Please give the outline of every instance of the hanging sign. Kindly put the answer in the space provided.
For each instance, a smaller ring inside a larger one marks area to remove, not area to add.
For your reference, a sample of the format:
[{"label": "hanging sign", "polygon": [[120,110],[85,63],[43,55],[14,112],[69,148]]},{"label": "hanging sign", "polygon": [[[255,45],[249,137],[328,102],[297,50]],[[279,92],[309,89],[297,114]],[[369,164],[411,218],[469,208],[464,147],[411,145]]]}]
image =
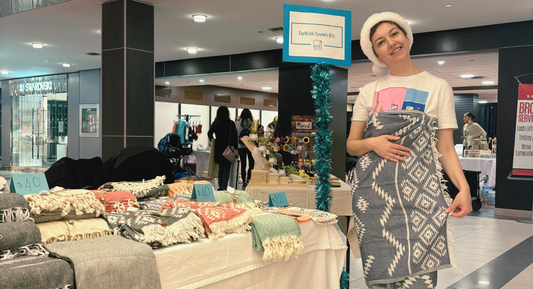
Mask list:
[{"label": "hanging sign", "polygon": [[517,114],[513,160],[513,175],[528,175],[533,176],[533,84],[519,84],[517,108]]},{"label": "hanging sign", "polygon": [[16,193],[22,195],[34,194],[38,194],[42,191],[49,191],[49,189],[46,178],[44,173],[37,173],[35,174],[13,174],[11,177],[11,181],[10,188],[11,192]]},{"label": "hanging sign", "polygon": [[191,200],[197,199],[197,202],[215,202],[215,200],[213,188],[211,184],[195,184],[193,188],[193,191],[191,196]]},{"label": "hanging sign", "polygon": [[351,11],[284,4],[284,10],[283,45],[283,61],[290,62],[318,63],[323,62],[334,65],[351,67]]}]

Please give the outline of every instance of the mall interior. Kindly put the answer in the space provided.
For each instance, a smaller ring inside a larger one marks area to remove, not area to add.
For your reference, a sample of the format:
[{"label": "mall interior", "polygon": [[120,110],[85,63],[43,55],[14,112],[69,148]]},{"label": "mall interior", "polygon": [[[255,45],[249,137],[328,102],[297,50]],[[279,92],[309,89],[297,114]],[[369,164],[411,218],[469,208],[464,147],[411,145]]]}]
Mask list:
[{"label": "mall interior", "polygon": [[[457,266],[439,270],[437,288],[469,289],[476,288],[533,289],[533,177],[513,174],[514,166],[519,86],[533,82],[533,0],[438,0],[376,1],[318,0],[268,1],[100,0],[0,0],[0,159],[0,176],[7,180],[3,187],[10,187],[13,175],[45,173],[54,163],[65,157],[75,160],[100,158],[105,162],[127,147],[157,147],[183,121],[194,133],[194,141],[190,140],[191,151],[180,163],[194,178],[207,179],[211,149],[208,134],[219,107],[227,106],[234,121],[246,108],[265,129],[276,118],[278,131],[283,136],[310,139],[292,162],[314,162],[314,136],[299,125],[316,119],[310,63],[283,62],[284,4],[290,4],[351,11],[351,67],[331,66],[331,173],[343,184],[332,190],[332,213],[338,215],[338,224],[321,225],[299,222],[304,247],[298,259],[265,262],[249,245],[252,235],[230,234],[217,240],[204,239],[154,250],[161,285],[156,288],[338,288],[342,270],[349,274],[349,288],[367,288],[366,273],[368,266],[348,239],[353,226],[349,163],[346,146],[354,104],[362,87],[378,78],[360,47],[359,34],[364,21],[375,12],[392,11],[402,15],[413,29],[414,41],[410,54],[415,66],[447,81],[452,86],[458,127],[453,135],[457,153],[471,189],[474,210],[464,218],[449,218]],[[465,115],[471,112],[483,130],[482,138],[465,142]],[[229,184],[237,189],[247,190],[237,168],[232,166]],[[315,198],[313,185],[309,196],[305,192],[296,205],[313,210]],[[250,196],[269,202],[268,190],[250,187]],[[272,192],[291,189],[280,184]],[[217,189],[218,183],[212,177],[211,182]]]}]

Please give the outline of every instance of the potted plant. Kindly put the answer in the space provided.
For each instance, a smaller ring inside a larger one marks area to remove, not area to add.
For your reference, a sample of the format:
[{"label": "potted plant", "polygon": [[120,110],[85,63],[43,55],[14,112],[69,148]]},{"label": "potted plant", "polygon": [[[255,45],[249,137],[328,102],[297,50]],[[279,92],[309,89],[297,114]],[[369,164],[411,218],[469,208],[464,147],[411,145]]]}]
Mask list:
[{"label": "potted plant", "polygon": [[266,145],[268,141],[267,138],[263,137],[259,137],[258,140],[258,146],[259,150],[261,153],[265,153],[267,149]]},{"label": "potted plant", "polygon": [[258,139],[258,122],[256,121],[254,121],[251,127],[251,131],[249,137],[249,139],[253,141],[257,141]]}]

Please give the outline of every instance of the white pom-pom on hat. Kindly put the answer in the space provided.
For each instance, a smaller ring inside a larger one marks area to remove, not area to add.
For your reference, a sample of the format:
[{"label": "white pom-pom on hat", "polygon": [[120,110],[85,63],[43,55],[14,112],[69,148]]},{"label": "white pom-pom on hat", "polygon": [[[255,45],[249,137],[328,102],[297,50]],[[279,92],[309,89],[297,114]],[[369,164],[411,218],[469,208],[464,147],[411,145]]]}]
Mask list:
[{"label": "white pom-pom on hat", "polygon": [[394,22],[403,29],[404,29],[407,35],[406,36],[410,41],[409,51],[414,41],[412,30],[406,20],[398,14],[393,12],[383,12],[381,13],[376,13],[370,16],[365,22],[361,30],[360,37],[360,43],[362,50],[369,60],[371,60],[374,64],[372,69],[375,74],[379,76],[386,75],[389,71],[385,64],[380,62],[378,58],[375,54],[370,39],[370,31],[373,26],[380,22],[385,21],[390,21]]}]

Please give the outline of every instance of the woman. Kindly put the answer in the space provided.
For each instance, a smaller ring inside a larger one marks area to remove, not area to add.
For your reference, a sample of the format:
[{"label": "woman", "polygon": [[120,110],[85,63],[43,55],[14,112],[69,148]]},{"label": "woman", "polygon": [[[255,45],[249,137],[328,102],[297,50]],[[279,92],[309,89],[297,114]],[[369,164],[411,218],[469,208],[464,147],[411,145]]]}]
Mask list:
[{"label": "woman", "polygon": [[277,124],[278,116],[274,117],[273,121],[268,124],[266,129],[265,132],[265,137],[268,139],[274,136],[274,132],[276,128]]},{"label": "woman", "polygon": [[220,106],[217,111],[216,117],[208,132],[209,141],[211,142],[213,138],[213,132],[216,136],[215,151],[214,161],[219,165],[218,180],[219,186],[218,190],[225,190],[227,189],[232,163],[225,158],[223,154],[228,145],[230,145],[235,148],[237,147],[237,133],[235,123],[230,119],[228,107],[224,106]]},{"label": "woman", "polygon": [[477,139],[486,140],[486,131],[478,124],[473,121],[476,117],[472,112],[468,112],[464,114],[463,120],[465,124],[464,123],[463,132],[463,139],[466,139],[465,149],[469,149],[469,147],[473,145],[474,141],[474,139]]},{"label": "woman", "polygon": [[[360,43],[364,53],[374,64],[373,71],[380,76],[377,80],[364,86],[355,103],[350,133],[347,142],[347,150],[351,155],[360,156],[356,169],[353,199],[354,218],[362,255],[367,285],[371,288],[396,288],[407,285],[411,288],[428,288],[429,283],[436,287],[437,270],[450,267],[453,262],[448,242],[447,225],[447,213],[460,218],[471,212],[471,200],[469,188],[453,145],[453,129],[457,128],[452,90],[447,82],[413,66],[409,53],[413,40],[411,28],[401,16],[395,13],[385,12],[372,15],[367,19],[361,31]],[[438,178],[440,172],[438,161],[455,186],[460,190],[452,204],[447,203]]]},{"label": "woman", "polygon": [[[239,157],[241,161],[241,177],[243,181],[242,189],[245,189],[249,182],[251,177],[251,172],[254,166],[254,160],[250,151],[239,138],[239,143],[238,147],[239,153]],[[241,112],[240,119],[236,125],[237,129],[237,133],[240,137],[245,135],[249,135],[254,121],[251,111],[246,108]],[[248,164],[248,169],[246,168]]]}]

